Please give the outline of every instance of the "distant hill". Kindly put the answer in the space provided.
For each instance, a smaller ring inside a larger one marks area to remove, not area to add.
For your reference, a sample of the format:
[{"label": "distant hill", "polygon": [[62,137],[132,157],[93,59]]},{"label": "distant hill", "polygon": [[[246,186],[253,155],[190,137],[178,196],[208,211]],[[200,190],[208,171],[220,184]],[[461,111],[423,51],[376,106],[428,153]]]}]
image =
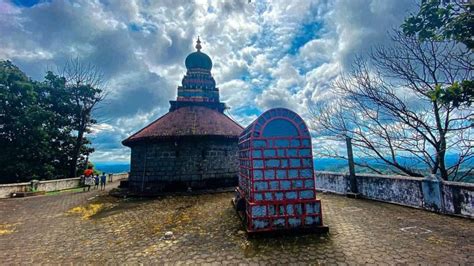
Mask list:
[{"label": "distant hill", "polygon": [[[320,171],[343,172],[348,172],[348,166],[347,161],[343,159],[325,158],[314,158],[314,164],[315,170]],[[130,164],[127,162],[94,162],[95,167],[100,171],[108,173],[113,173],[130,172]],[[382,172],[386,172],[387,166],[383,164],[378,163],[374,160],[371,165]],[[446,158],[447,164],[450,165],[455,162],[457,158],[454,156],[447,155]],[[356,172],[361,173],[371,173],[367,168],[356,167]],[[463,181],[474,183],[474,175],[471,175]],[[465,167],[474,167],[474,160],[473,160]],[[413,162],[412,164],[414,168],[417,168],[417,163]],[[408,158],[403,160],[409,160]]]},{"label": "distant hill", "polygon": [[314,167],[316,171],[323,171],[342,172],[348,172],[348,166],[347,161],[343,159],[323,158],[315,158],[314,161]]},{"label": "distant hill", "polygon": [[[315,170],[320,171],[343,172],[349,172],[348,164],[347,160],[342,159],[326,158],[314,158],[314,164]],[[417,169],[423,172],[423,164],[418,161],[414,158],[399,158],[398,160],[406,165],[410,165],[413,169]],[[374,168],[383,173],[389,174],[388,165],[381,163],[374,159],[369,159],[364,162],[368,162],[370,166]],[[448,167],[456,163],[458,159],[457,155],[447,155],[445,159],[446,163]],[[469,169],[474,167],[474,158],[466,162],[460,172],[461,173],[469,170]],[[368,168],[360,167],[356,166],[356,173],[373,173]],[[474,173],[470,173],[472,174],[464,178],[463,182],[474,183]],[[361,160],[356,158],[355,161]]]},{"label": "distant hill", "polygon": [[94,165],[97,170],[102,172],[111,173],[118,173],[129,172],[130,170],[130,164],[127,162],[94,162]]}]

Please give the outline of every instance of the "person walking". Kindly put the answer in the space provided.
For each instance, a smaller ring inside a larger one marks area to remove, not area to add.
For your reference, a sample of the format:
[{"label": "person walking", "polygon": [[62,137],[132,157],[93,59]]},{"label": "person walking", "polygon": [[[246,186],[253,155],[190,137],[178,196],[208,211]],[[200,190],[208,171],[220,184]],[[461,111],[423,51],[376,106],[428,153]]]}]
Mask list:
[{"label": "person walking", "polygon": [[106,174],[107,173],[103,172],[100,178],[100,182],[101,190],[105,190],[106,180]]},{"label": "person walking", "polygon": [[92,166],[88,166],[88,167],[84,172],[84,186],[83,191],[85,192],[87,186],[87,191],[90,191],[90,187],[92,186],[94,182],[93,177],[93,171]]},{"label": "person walking", "polygon": [[95,183],[94,185],[94,189],[99,189],[99,176],[97,173],[94,178]]},{"label": "person walking", "polygon": [[85,190],[85,175],[84,174],[80,176],[80,186],[84,188]]},{"label": "person walking", "polygon": [[92,185],[93,187],[94,183],[94,178],[92,175],[85,178],[85,185],[84,192],[86,187],[88,192],[89,191],[90,191]]}]

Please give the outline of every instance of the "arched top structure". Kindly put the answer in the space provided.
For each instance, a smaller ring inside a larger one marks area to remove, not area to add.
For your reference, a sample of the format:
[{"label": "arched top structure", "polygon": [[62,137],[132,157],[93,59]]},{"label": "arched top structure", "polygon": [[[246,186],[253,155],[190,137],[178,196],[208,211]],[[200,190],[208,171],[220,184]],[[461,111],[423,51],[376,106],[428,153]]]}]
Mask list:
[{"label": "arched top structure", "polygon": [[274,108],[265,112],[261,115],[242,132],[241,139],[265,137],[281,137],[286,136],[301,137],[305,137],[309,138],[310,136],[308,128],[302,118],[294,112],[285,108]]},{"label": "arched top structure", "polygon": [[243,131],[239,138],[239,163],[240,167],[239,176],[238,198],[246,201],[247,232],[269,231],[280,229],[309,228],[322,226],[322,219],[320,207],[320,201],[316,199],[316,192],[311,139],[308,128],[300,116],[293,111],[283,108],[276,108],[267,111],[260,116]]}]

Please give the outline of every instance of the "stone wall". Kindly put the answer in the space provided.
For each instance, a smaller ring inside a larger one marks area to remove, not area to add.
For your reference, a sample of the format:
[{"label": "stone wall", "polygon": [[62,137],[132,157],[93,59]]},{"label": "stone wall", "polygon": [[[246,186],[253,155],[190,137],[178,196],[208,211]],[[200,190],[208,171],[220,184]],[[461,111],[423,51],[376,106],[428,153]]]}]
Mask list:
[{"label": "stone wall", "polygon": [[338,194],[344,194],[351,190],[350,189],[349,181],[346,174],[342,173],[331,172],[321,171],[315,171],[316,179],[316,189],[322,191],[327,191]]},{"label": "stone wall", "polygon": [[474,184],[470,183],[450,182],[443,182],[442,191],[443,198],[444,204],[444,211],[448,213],[452,213],[470,217],[474,217]]},{"label": "stone wall", "polygon": [[199,139],[186,139],[162,141],[157,141],[153,143],[133,145],[131,155],[131,169],[129,181],[129,188],[137,192],[150,193],[165,191],[187,190],[188,188],[197,189],[235,186],[237,184],[238,162],[237,156],[238,152],[237,139]]},{"label": "stone wall", "polygon": [[[72,178],[51,180],[39,181],[37,188],[37,191],[46,191],[46,192],[63,190],[67,189],[76,188],[80,186],[80,177],[75,177],[77,178]],[[19,192],[25,192],[30,191],[31,186],[31,182],[23,182],[25,183],[0,184],[0,198],[9,198],[12,193]],[[109,181],[111,176],[114,182],[122,180],[128,178],[128,173],[118,173],[109,175]]]},{"label": "stone wall", "polygon": [[[356,178],[358,191],[361,197],[376,200],[424,209],[449,214],[467,217],[474,218],[474,184],[467,183],[451,182],[438,180],[432,177],[421,178],[417,178],[401,176],[394,176],[361,174],[357,174]],[[339,194],[347,194],[350,190],[349,175],[344,173],[326,172],[322,172],[316,171],[316,188],[321,191],[326,191]]]},{"label": "stone wall", "polygon": [[66,189],[75,188],[80,186],[80,178],[68,178],[70,179],[49,180],[44,181],[40,181],[38,184],[37,190],[40,191],[57,191]]},{"label": "stone wall", "polygon": [[107,182],[114,182],[126,179],[128,179],[129,175],[129,173],[115,173],[113,174],[108,174],[108,177]]},{"label": "stone wall", "polygon": [[6,198],[10,197],[11,193],[20,192],[27,192],[30,187],[30,183],[28,182],[23,182],[25,183],[20,183],[4,184],[0,184],[0,198]]},{"label": "stone wall", "polygon": [[423,195],[420,184],[420,178],[413,178],[402,176],[366,175],[362,175],[357,175],[357,186],[360,194],[367,198],[388,202],[397,203],[402,203],[405,205],[417,207],[421,207],[423,203]]}]

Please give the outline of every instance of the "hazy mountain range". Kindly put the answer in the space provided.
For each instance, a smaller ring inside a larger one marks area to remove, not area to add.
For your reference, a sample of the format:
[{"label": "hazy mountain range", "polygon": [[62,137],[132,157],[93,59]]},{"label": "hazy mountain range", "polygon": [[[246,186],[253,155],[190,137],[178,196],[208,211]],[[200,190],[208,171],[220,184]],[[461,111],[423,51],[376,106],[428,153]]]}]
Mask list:
[{"label": "hazy mountain range", "polygon": [[[314,164],[315,170],[320,171],[345,172],[348,172],[348,165],[347,161],[343,159],[325,158],[314,158]],[[96,168],[100,171],[108,173],[115,173],[126,172],[130,171],[130,164],[127,162],[94,162]],[[375,160],[368,160],[371,166],[377,169],[382,172],[387,172],[387,166],[378,162]],[[411,164],[413,168],[420,168],[422,165],[418,163],[413,159],[407,158],[399,159],[404,161]],[[447,165],[451,165],[456,162],[458,156],[454,155],[446,156]],[[469,161],[469,163],[464,165],[464,170],[474,167],[474,159]],[[366,168],[356,167],[356,172],[361,173],[366,173],[370,171]],[[465,179],[464,181],[469,182],[474,182],[474,174]]]}]

